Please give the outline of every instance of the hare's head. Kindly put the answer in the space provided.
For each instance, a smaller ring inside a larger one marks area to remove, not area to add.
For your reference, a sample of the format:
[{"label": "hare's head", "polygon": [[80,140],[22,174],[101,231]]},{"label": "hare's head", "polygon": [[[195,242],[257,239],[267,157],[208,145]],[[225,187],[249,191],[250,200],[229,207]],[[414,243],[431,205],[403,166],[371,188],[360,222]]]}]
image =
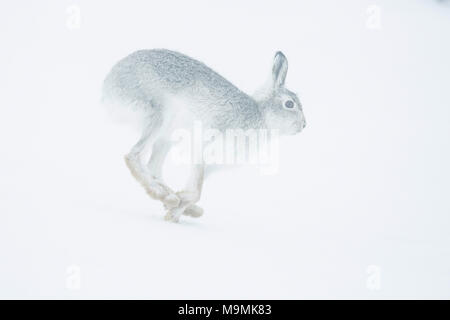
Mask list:
[{"label": "hare's head", "polygon": [[260,105],[265,117],[266,126],[270,129],[278,129],[281,134],[295,134],[299,132],[304,128],[306,124],[302,109],[302,106],[296,94],[285,87],[285,80],[288,69],[288,63],[286,58],[282,52],[277,52],[275,56],[272,70],[272,74],[267,85],[257,94],[256,99]]}]

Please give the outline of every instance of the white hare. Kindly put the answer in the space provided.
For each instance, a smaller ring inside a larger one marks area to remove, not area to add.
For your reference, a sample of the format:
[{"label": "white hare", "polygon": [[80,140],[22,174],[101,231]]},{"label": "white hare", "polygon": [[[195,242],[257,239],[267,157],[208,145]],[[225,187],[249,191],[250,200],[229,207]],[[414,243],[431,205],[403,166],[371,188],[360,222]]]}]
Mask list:
[{"label": "white hare", "polygon": [[[177,222],[182,214],[197,217],[203,215],[203,210],[195,204],[200,198],[205,171],[205,163],[193,164],[191,176],[184,191],[174,192],[163,182],[161,174],[163,164],[167,154],[172,146],[171,135],[179,126],[199,121],[210,127],[223,131],[229,128],[252,129],[277,129],[282,134],[296,134],[304,128],[306,123],[298,96],[284,87],[288,66],[286,57],[281,52],[277,52],[274,58],[271,79],[254,97],[249,96],[203,63],[177,52],[161,49],[136,51],[117,63],[104,80],[103,98],[122,105],[131,105],[143,112],[144,128],[141,138],[125,157],[126,163],[134,177],[140,182],[151,197],[162,201],[167,209],[166,220]],[[146,164],[145,150],[151,149],[151,156]]]}]

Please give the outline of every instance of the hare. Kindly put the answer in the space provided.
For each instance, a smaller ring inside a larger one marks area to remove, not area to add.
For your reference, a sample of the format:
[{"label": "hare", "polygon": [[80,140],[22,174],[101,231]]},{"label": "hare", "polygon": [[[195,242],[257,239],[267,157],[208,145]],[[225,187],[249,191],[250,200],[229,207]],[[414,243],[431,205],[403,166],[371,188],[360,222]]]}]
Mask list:
[{"label": "hare", "polygon": [[[127,106],[131,106],[142,111],[144,127],[141,137],[125,157],[126,163],[132,174],[152,198],[161,200],[167,210],[166,220],[178,222],[182,214],[193,217],[200,217],[204,210],[196,205],[199,200],[205,175],[205,163],[193,163],[191,175],[185,189],[176,193],[164,183],[162,177],[162,168],[166,157],[173,144],[170,139],[172,132],[182,125],[188,125],[196,121],[200,121],[210,127],[223,131],[228,128],[253,129],[276,129],[281,134],[291,135],[300,132],[306,125],[301,104],[296,94],[285,88],[285,80],[289,64],[284,54],[278,51],[275,55],[270,79],[253,97],[244,93],[223,77],[204,64],[183,54],[165,49],[138,50],[118,62],[105,78],[103,86],[103,96],[104,100]],[[145,154],[147,149],[152,149],[150,158],[146,164]]]}]

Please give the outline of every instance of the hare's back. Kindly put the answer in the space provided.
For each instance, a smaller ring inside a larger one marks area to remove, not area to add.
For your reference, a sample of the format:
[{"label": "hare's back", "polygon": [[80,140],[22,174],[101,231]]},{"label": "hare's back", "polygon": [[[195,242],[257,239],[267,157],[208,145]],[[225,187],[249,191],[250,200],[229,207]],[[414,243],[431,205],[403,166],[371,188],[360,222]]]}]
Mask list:
[{"label": "hare's back", "polygon": [[192,88],[198,89],[207,88],[210,94],[220,95],[226,93],[230,94],[232,93],[237,94],[242,92],[226,79],[210,68],[201,62],[183,54],[177,52],[164,49],[155,49],[151,50],[141,50],[134,53],[129,56],[130,60],[135,62],[139,72],[145,72],[142,77],[152,76],[154,81],[158,81],[169,90],[182,90]]},{"label": "hare's back", "polygon": [[197,108],[193,111],[199,114],[208,114],[218,122],[229,122],[233,119],[245,122],[251,120],[246,118],[254,117],[259,111],[254,100],[216,72],[201,62],[180,53],[164,49],[154,49],[150,50],[141,50],[134,52],[117,63],[105,80],[105,87],[106,95],[112,93],[123,101],[127,101],[146,106],[157,105],[159,98],[169,95],[186,97]]},{"label": "hare's back", "polygon": [[134,52],[117,63],[111,72],[116,74],[115,78],[122,82],[123,87],[129,87],[131,83],[134,88],[149,93],[157,89],[161,89],[177,93],[181,91],[188,93],[193,90],[197,96],[205,93],[210,98],[237,97],[245,94],[223,77],[213,70],[201,62],[183,54],[165,49],[153,49],[151,50],[141,50]]}]

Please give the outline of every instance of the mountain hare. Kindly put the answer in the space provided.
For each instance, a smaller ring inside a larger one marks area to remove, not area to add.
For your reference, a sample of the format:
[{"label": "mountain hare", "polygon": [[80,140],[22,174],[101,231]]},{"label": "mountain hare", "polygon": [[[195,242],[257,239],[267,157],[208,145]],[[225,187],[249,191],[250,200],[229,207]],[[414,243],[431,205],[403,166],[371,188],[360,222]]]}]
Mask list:
[{"label": "mountain hare", "polygon": [[[167,211],[166,220],[177,222],[182,214],[198,218],[204,211],[194,203],[199,200],[205,173],[205,163],[193,163],[191,176],[184,191],[174,192],[163,182],[161,174],[163,164],[167,154],[172,146],[171,135],[179,126],[188,126],[197,121],[222,132],[230,128],[249,129],[275,129],[282,134],[296,134],[304,128],[306,123],[298,96],[284,87],[288,66],[287,58],[280,51],[275,54],[270,81],[253,97],[244,93],[227,80],[204,64],[183,54],[163,49],[136,51],[117,63],[104,80],[103,91],[103,100],[130,106],[143,112],[144,129],[141,138],[125,157],[126,163],[132,174],[142,185],[151,197],[162,201]],[[152,149],[150,158],[146,164],[145,150]]]}]

